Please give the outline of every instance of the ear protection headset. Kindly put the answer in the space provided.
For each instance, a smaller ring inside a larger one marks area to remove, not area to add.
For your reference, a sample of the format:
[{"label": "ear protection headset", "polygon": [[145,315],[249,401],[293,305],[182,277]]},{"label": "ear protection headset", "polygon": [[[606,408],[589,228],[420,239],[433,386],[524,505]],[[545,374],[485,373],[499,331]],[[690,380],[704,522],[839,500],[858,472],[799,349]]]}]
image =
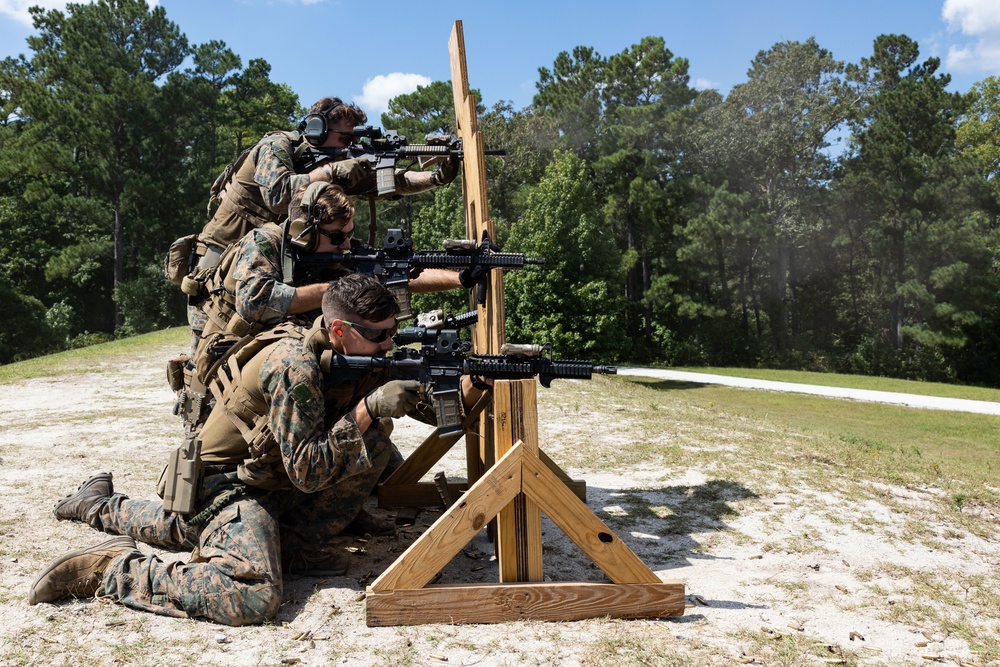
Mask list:
[{"label": "ear protection headset", "polygon": [[314,252],[319,243],[319,235],[315,230],[315,226],[319,224],[325,212],[325,207],[316,203],[330,183],[323,181],[318,181],[310,184],[307,188],[301,200],[301,210],[305,217],[299,217],[289,220],[287,229],[288,243],[297,250],[304,252]]},{"label": "ear protection headset", "polygon": [[339,104],[331,104],[318,112],[308,114],[299,125],[298,128],[304,138],[310,144],[314,146],[320,146],[326,141],[329,131],[327,115],[334,109],[343,105]]}]

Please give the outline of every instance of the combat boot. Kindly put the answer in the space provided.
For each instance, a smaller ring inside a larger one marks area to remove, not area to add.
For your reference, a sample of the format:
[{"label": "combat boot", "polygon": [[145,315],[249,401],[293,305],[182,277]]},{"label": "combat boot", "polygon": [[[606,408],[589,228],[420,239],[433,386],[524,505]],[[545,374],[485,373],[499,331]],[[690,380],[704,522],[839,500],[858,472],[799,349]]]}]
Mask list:
[{"label": "combat boot", "polygon": [[68,553],[52,562],[32,583],[29,592],[28,601],[29,605],[53,601],[67,597],[89,597],[96,593],[101,584],[105,570],[113,559],[123,553],[137,549],[135,541],[129,536],[118,536],[94,546]]},{"label": "combat boot", "polygon": [[55,517],[60,521],[66,520],[87,521],[87,515],[99,501],[110,497],[114,492],[112,478],[112,473],[107,472],[96,474],[81,484],[76,492],[72,493],[56,503],[53,510]]}]

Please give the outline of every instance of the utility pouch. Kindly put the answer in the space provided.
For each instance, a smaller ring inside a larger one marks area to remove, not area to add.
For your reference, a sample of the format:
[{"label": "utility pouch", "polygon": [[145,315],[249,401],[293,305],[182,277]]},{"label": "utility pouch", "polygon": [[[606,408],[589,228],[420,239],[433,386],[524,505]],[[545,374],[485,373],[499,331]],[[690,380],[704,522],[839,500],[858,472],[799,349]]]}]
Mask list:
[{"label": "utility pouch", "polygon": [[169,461],[161,477],[163,485],[163,507],[165,511],[186,515],[194,511],[199,498],[203,471],[203,464],[200,458],[201,442],[198,436],[185,437],[185,442],[172,453]]},{"label": "utility pouch", "polygon": [[168,384],[171,389],[176,392],[184,388],[185,384],[184,379],[184,375],[185,369],[190,359],[189,355],[183,354],[175,358],[168,361],[166,371]]},{"label": "utility pouch", "polygon": [[190,272],[193,267],[198,234],[193,234],[175,240],[169,248],[164,261],[164,274],[166,278],[176,285],[180,285],[184,279]]}]

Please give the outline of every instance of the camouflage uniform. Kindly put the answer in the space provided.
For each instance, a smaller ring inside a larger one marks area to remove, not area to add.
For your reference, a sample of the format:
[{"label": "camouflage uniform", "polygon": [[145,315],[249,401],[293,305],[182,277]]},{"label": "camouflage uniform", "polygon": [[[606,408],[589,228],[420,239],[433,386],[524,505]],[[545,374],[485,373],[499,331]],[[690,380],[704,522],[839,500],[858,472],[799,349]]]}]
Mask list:
[{"label": "camouflage uniform", "polygon": [[[264,136],[250,151],[220,195],[220,205],[199,236],[199,241],[219,253],[253,229],[270,222],[278,222],[286,217],[293,193],[311,181],[308,173],[299,173],[296,167],[297,159],[308,145],[297,132],[276,132]],[[377,191],[376,177],[370,164],[365,160],[352,159],[331,163],[333,182],[342,186],[351,195],[358,196]],[[189,322],[194,330],[196,325],[204,325],[205,315],[197,305],[189,307]]]},{"label": "camouflage uniform", "polygon": [[[321,369],[322,351],[330,349],[326,331],[316,326],[310,335],[284,338],[258,351],[243,367],[247,372],[233,382],[267,404],[265,419],[272,435],[258,454],[233,444],[243,438],[226,401],[220,400],[203,431],[203,456],[207,467],[199,502],[200,513],[188,518],[164,512],[161,501],[132,500],[119,493],[100,503],[87,519],[92,527],[108,533],[128,535],[143,542],[173,550],[194,549],[188,563],[165,563],[157,557],[131,550],[113,559],[104,574],[101,591],[130,607],[169,616],[204,618],[232,626],[263,622],[275,616],[282,599],[282,556],[322,548],[358,514],[388,460],[391,448],[387,434],[374,424],[363,435],[349,411],[372,389],[389,379],[376,373],[359,377],[338,377]],[[385,420],[389,432],[392,420]]]},{"label": "camouflage uniform", "polygon": [[[232,271],[235,283],[234,304],[235,312],[246,321],[260,324],[266,327],[276,324],[285,318],[295,292],[295,286],[283,282],[281,250],[282,236],[281,228],[268,226],[254,230],[240,241]],[[296,266],[292,279],[295,285],[329,282],[347,274],[348,269],[326,269],[304,277]],[[309,320],[314,320],[317,313],[313,313]]]}]

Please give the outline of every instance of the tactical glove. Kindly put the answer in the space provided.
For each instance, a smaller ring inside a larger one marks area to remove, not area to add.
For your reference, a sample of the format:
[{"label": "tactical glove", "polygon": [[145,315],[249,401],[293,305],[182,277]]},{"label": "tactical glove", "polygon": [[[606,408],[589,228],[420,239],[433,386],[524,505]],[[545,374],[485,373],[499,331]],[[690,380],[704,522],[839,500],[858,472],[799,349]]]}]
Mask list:
[{"label": "tactical glove", "polygon": [[371,418],[385,417],[396,418],[403,416],[415,407],[420,399],[421,384],[415,380],[394,380],[376,389],[365,397],[364,402]]},{"label": "tactical glove", "polygon": [[371,173],[371,164],[365,159],[354,158],[327,163],[326,167],[330,176],[330,182],[334,184],[339,185],[346,190],[351,190],[358,187]]},{"label": "tactical glove", "polygon": [[471,289],[477,285],[484,274],[485,270],[482,266],[474,265],[459,272],[459,279],[462,286],[467,289]]},{"label": "tactical glove", "polygon": [[448,160],[441,165],[435,172],[432,178],[433,184],[437,186],[445,185],[451,183],[456,177],[459,171],[460,166],[460,162],[458,158],[454,156],[450,156]]}]

